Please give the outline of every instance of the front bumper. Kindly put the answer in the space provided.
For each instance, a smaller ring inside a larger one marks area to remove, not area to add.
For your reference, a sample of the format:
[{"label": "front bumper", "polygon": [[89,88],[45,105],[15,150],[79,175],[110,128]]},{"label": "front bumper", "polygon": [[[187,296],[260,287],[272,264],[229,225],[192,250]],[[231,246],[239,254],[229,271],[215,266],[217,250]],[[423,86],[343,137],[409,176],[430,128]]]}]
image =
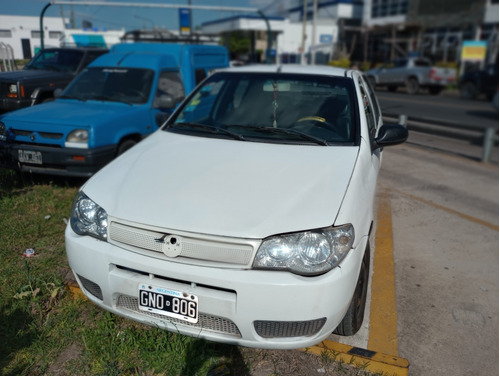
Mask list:
[{"label": "front bumper", "polygon": [[[77,177],[89,177],[91,176],[114,158],[116,154],[116,145],[112,145],[93,149],[65,148],[6,142],[0,142],[0,167],[8,168],[31,173],[54,175]],[[19,162],[19,151],[36,152],[41,154],[41,163],[33,163]]]},{"label": "front bumper", "polygon": [[[315,345],[328,337],[341,321],[350,303],[355,287],[367,240],[360,241],[356,249],[352,249],[340,266],[321,276],[305,277],[286,272],[254,270],[212,264],[198,265],[166,260],[165,258],[149,257],[139,251],[135,252],[88,236],[78,236],[68,224],[65,235],[66,247],[69,264],[82,290],[89,300],[108,311],[142,323],[186,335],[213,341],[250,347],[280,349],[302,348]],[[138,286],[147,284],[198,296],[199,305],[199,321],[195,324],[189,322],[139,310],[138,303]]]},{"label": "front bumper", "polygon": [[20,99],[16,98],[17,99],[9,98],[4,98],[0,100],[0,112],[6,112],[15,110],[31,106],[32,102],[31,98],[24,99]]}]

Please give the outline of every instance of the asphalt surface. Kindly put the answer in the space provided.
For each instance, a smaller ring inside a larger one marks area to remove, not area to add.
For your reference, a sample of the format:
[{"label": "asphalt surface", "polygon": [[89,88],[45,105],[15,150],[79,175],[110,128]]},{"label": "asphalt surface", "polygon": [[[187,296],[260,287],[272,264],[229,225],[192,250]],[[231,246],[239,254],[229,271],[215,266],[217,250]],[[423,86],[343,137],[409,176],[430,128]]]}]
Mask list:
[{"label": "asphalt surface", "polygon": [[406,114],[410,119],[423,120],[428,123],[438,124],[457,129],[476,129],[480,130],[486,127],[496,127],[498,130],[498,112],[493,106],[492,102],[485,99],[477,100],[467,100],[459,98],[459,93],[455,90],[449,90],[444,92],[439,96],[427,94],[423,92],[416,95],[409,95],[400,89],[400,91],[393,93],[382,90],[377,90],[377,95],[384,115],[393,115]]},{"label": "asphalt surface", "polygon": [[[372,286],[381,276],[393,274],[393,290],[384,298],[370,293],[364,326],[356,336],[348,338],[331,335],[330,340],[407,359],[410,365],[408,375],[498,375],[498,307],[499,301],[498,279],[499,273],[498,213],[499,203],[498,146],[494,146],[490,163],[481,163],[482,147],[475,139],[442,137],[435,134],[411,131],[407,144],[385,148],[378,189],[379,217],[377,232],[384,242],[391,242],[393,260],[372,273]],[[389,208],[392,232],[381,235],[380,211]],[[461,104],[456,98],[451,101],[445,98],[448,107],[457,112]],[[408,96],[390,98],[392,102],[404,103]],[[387,306],[391,304],[391,292],[395,301],[395,310],[387,312]],[[498,113],[488,116],[498,128]],[[381,251],[379,242],[375,242],[374,257]],[[382,93],[380,97],[383,110],[388,102]],[[465,111],[472,106],[485,104],[478,102],[463,106]],[[427,102],[427,97],[419,97],[417,102]]]}]

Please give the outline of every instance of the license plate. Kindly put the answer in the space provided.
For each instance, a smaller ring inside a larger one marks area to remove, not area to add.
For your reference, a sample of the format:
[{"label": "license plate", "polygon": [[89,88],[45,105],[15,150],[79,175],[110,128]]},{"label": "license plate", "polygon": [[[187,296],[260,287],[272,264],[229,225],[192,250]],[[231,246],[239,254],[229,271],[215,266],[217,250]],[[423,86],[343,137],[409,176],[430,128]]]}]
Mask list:
[{"label": "license plate", "polygon": [[19,162],[37,164],[42,164],[42,156],[41,152],[36,151],[32,151],[18,150],[18,152]]},{"label": "license plate", "polygon": [[172,290],[161,287],[142,284],[139,287],[139,309],[145,311],[179,319],[192,323],[198,323],[198,297],[192,294]]}]

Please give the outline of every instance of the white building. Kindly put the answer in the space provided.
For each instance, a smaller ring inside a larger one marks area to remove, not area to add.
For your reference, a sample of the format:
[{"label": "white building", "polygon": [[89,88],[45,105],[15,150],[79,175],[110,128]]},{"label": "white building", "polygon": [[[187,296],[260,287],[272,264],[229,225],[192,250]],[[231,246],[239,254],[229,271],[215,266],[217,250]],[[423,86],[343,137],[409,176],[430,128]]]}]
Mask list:
[{"label": "white building", "polygon": [[[361,25],[363,5],[362,1],[344,0],[318,0],[316,11],[313,6],[314,2],[309,0],[304,12],[304,0],[296,0],[291,3],[291,7],[287,13],[287,17],[268,17],[272,38],[271,55],[276,62],[291,63],[299,63],[303,58],[304,53],[309,61],[313,51],[316,63],[324,64],[349,42],[350,32],[346,33],[347,27]],[[201,31],[207,33],[222,34],[237,31],[247,31],[252,39],[253,49],[265,51],[267,47],[267,24],[259,15],[244,15],[203,23]],[[303,23],[305,13],[306,24]]]},{"label": "white building", "polygon": [[[15,59],[29,59],[37,52],[40,47],[40,21],[39,17],[27,16],[0,15],[0,42],[8,46],[12,47]],[[64,33],[65,27],[65,21],[59,17],[44,17],[43,23],[44,25],[44,41],[45,47],[60,47],[60,40]]]}]

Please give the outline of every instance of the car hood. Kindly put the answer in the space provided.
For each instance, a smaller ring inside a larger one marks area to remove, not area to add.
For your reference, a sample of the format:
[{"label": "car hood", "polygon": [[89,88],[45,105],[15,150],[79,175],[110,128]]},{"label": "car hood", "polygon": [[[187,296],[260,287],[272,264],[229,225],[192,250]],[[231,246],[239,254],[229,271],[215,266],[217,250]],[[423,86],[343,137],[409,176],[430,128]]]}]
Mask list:
[{"label": "car hood", "polygon": [[0,78],[2,80],[16,82],[20,80],[24,82],[28,80],[34,80],[45,79],[58,78],[64,76],[70,77],[74,74],[66,72],[60,72],[45,70],[31,70],[27,69],[25,70],[21,70],[6,72],[2,72]]},{"label": "car hood", "polygon": [[347,189],[358,154],[358,146],[337,146],[288,145],[248,142],[181,135],[163,131],[158,131],[97,173],[82,189],[87,195],[106,210],[109,216],[128,221],[167,229],[242,238],[262,238],[275,234],[326,227],[333,224]]},{"label": "car hood", "polygon": [[15,122],[17,126],[21,124],[47,124],[51,126],[57,125],[68,126],[72,128],[75,126],[88,126],[91,122],[93,125],[101,123],[106,124],[110,118],[114,119],[118,116],[127,116],[131,113],[137,111],[140,107],[117,102],[102,102],[90,101],[84,102],[73,100],[57,100],[55,101],[37,105],[11,112],[1,118],[9,128],[11,121]]}]

